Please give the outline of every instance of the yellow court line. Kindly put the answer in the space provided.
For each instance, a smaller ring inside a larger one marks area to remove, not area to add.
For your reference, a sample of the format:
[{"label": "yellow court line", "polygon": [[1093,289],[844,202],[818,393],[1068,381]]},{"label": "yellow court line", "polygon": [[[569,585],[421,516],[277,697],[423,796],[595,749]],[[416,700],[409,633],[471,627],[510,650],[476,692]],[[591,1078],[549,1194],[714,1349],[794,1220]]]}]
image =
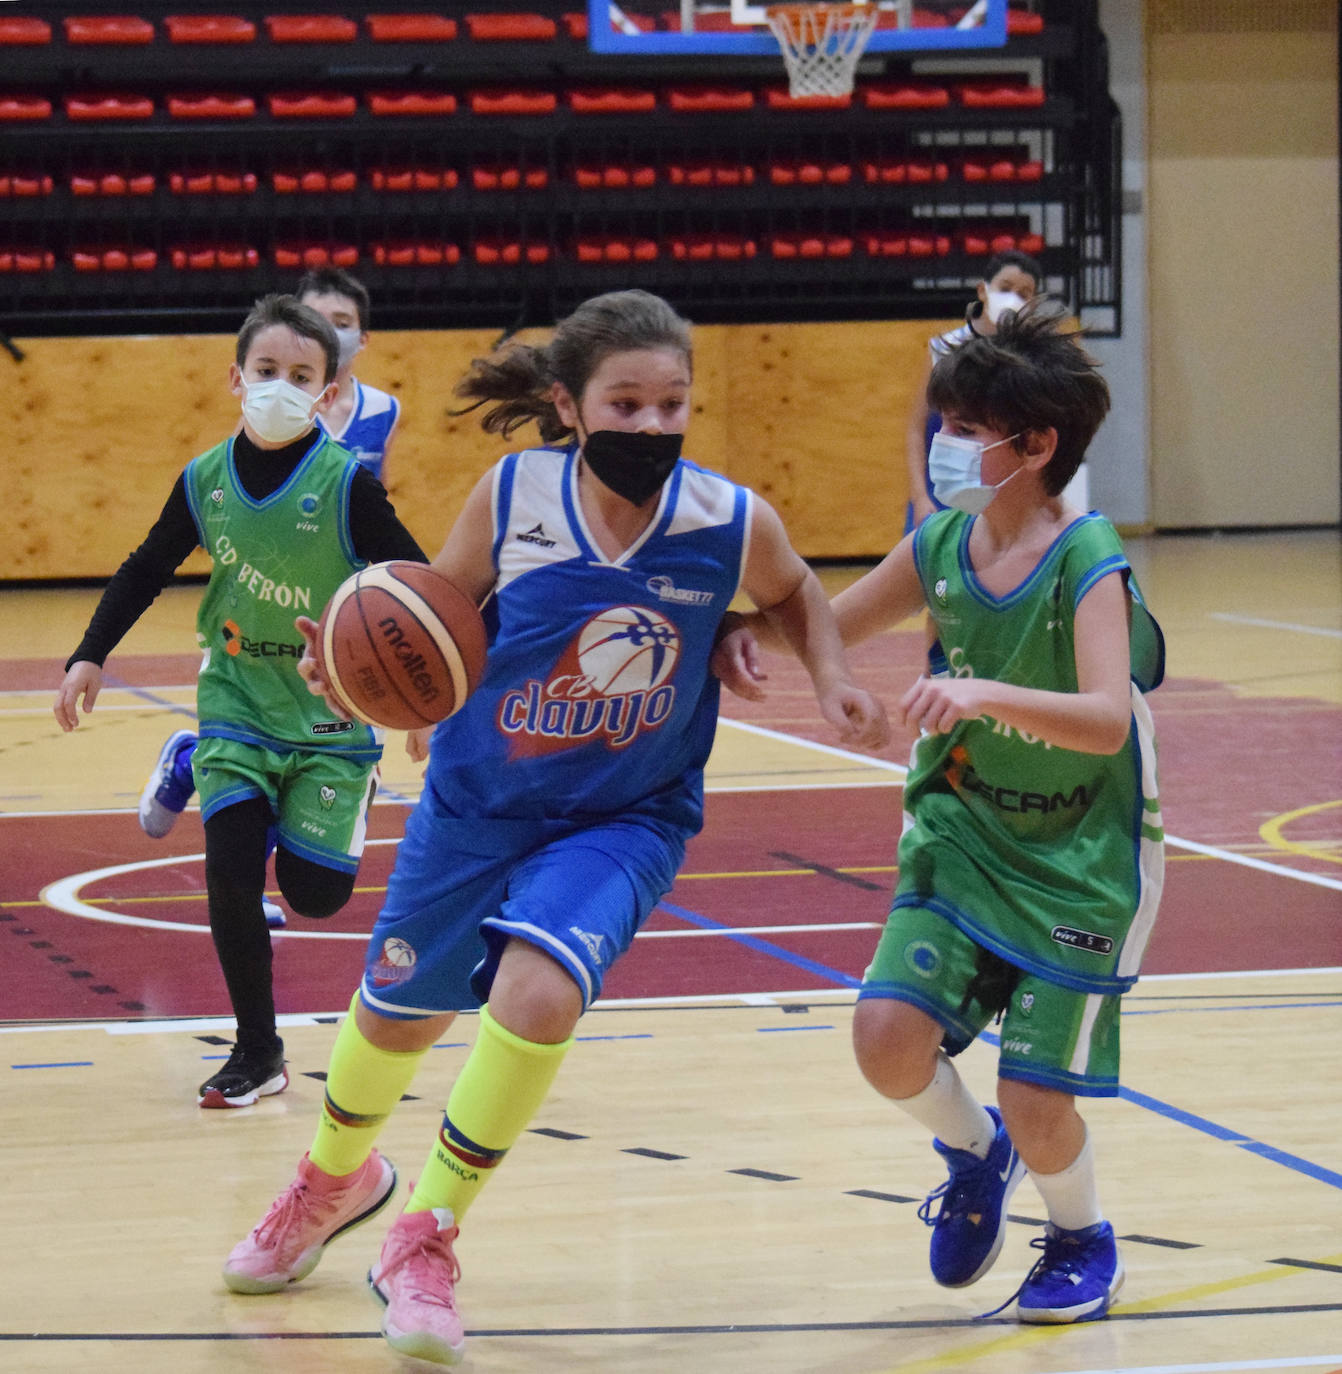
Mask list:
[{"label": "yellow court line", "polygon": [[1327,853],[1326,849],[1336,847],[1336,841],[1326,840],[1313,843],[1288,840],[1282,832],[1287,825],[1303,817],[1317,814],[1323,811],[1342,806],[1342,799],[1302,807],[1270,819],[1259,828],[1259,834],[1273,849],[1329,862],[1342,863],[1342,855]]},{"label": "yellow court line", "polygon": [[[1048,1339],[1059,1337],[1069,1329],[1067,1325],[1033,1326],[996,1339],[906,1364],[893,1365],[886,1374],[919,1374],[924,1371],[963,1370],[967,1361],[1007,1351],[1030,1347]],[[1199,1285],[1135,1303],[1117,1303],[1110,1311],[1116,1315],[1145,1313],[1171,1309],[1188,1302],[1241,1288],[1295,1276],[1301,1271],[1278,1266],[1271,1270],[1222,1281]],[[1342,1257],[1331,1257],[1319,1262],[1333,1264],[1342,1262]],[[1217,1316],[1216,1309],[1208,1309],[1205,1315],[1209,1318]]]}]

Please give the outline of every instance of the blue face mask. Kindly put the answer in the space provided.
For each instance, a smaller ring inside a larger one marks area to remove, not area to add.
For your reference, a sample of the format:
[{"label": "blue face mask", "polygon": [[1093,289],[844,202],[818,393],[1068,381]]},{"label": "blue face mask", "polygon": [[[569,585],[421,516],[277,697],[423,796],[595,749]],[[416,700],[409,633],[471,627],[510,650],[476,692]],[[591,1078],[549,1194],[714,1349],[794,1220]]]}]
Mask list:
[{"label": "blue face mask", "polygon": [[974,515],[982,514],[1002,487],[1023,469],[1023,465],[997,485],[984,485],[981,480],[982,455],[987,450],[1012,441],[1018,434],[985,445],[979,441],[938,431],[933,437],[928,453],[928,469],[934,497],[942,504]]}]

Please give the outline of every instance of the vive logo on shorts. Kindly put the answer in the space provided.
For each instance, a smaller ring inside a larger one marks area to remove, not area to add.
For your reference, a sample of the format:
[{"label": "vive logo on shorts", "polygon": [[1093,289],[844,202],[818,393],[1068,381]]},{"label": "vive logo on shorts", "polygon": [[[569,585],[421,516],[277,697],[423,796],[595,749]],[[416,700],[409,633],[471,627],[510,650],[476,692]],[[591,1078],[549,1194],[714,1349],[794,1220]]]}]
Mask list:
[{"label": "vive logo on shorts", "polygon": [[1055,926],[1051,932],[1051,939],[1060,944],[1090,953],[1105,955],[1112,953],[1115,942],[1110,938],[1095,933],[1063,926]]},{"label": "vive logo on shorts", "polygon": [[904,960],[909,969],[920,978],[929,980],[936,976],[942,965],[942,956],[936,946],[926,940],[915,940],[906,946],[904,953]]}]

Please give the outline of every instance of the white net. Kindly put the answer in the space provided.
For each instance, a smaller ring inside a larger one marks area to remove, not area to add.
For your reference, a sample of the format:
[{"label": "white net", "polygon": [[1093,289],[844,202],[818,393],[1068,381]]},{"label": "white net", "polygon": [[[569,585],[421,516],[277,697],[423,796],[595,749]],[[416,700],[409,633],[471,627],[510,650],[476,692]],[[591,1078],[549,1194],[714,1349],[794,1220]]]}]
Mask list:
[{"label": "white net", "polygon": [[852,92],[857,63],[876,25],[879,10],[876,4],[815,3],[771,6],[766,12],[769,26],[780,43],[788,72],[790,93],[793,98],[840,97]]}]

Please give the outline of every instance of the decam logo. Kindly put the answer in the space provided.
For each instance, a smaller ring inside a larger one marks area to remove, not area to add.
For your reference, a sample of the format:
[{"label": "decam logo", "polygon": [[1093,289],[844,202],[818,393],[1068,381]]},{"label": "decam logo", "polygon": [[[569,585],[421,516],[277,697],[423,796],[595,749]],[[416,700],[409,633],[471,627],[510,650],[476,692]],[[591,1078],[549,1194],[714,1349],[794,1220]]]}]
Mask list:
[{"label": "decam logo", "polygon": [[224,643],[225,652],[232,657],[243,655],[253,658],[301,658],[305,646],[301,643],[295,644],[271,640],[252,640],[234,620],[230,619],[224,622],[220,630]]}]

